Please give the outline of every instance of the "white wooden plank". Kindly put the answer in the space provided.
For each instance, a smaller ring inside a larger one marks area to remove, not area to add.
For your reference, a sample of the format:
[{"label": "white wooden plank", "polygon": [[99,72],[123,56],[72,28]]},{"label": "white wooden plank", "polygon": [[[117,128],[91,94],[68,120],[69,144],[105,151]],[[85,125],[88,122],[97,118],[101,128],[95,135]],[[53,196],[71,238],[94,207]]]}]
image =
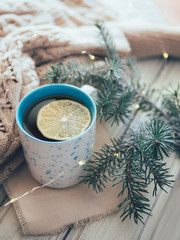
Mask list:
[{"label": "white wooden plank", "polygon": [[[168,187],[167,189],[166,187],[167,193],[161,190],[159,193],[157,198],[152,207],[152,216],[148,217],[146,223],[143,227],[143,228],[138,237],[138,239],[145,240],[152,239],[151,237],[153,234],[162,217],[163,214],[166,213],[167,210],[166,205],[171,197],[172,194],[174,190],[174,187],[171,191]],[[180,164],[179,159],[174,159],[174,163],[173,164],[170,168],[170,174],[174,175],[173,179],[175,180],[178,178],[178,174],[180,169]],[[178,206],[178,202],[177,201],[175,206]],[[174,220],[176,220],[176,218],[174,215]],[[173,185],[176,186],[176,184]]]},{"label": "white wooden plank", "polygon": [[146,59],[140,60],[137,62],[137,65],[141,74],[141,81],[146,83],[151,84],[155,81],[156,81],[159,76],[164,68],[167,66],[164,61],[158,58],[154,58],[150,59]]},{"label": "white wooden plank", "polygon": [[180,82],[179,78],[180,70],[180,61],[172,60],[170,62],[166,63],[164,67],[156,80],[155,79],[152,85],[154,87],[161,90],[165,89],[171,85],[173,87],[178,86],[176,85]]},{"label": "white wooden plank", "polygon": [[180,171],[178,177],[178,178],[173,190],[165,206],[164,205],[164,210],[161,215],[161,217],[154,230],[152,235],[151,235],[153,240],[157,240],[161,239],[166,240],[172,239],[173,240],[179,240],[180,238],[180,230],[179,232],[180,226]]},{"label": "white wooden plank", "polygon": [[[177,182],[172,190],[168,195],[168,196],[163,192],[162,191],[160,195],[157,202],[152,211],[153,217],[148,219],[148,221],[144,227],[143,231],[140,234],[138,239],[144,240],[153,239],[161,239],[166,240],[173,239],[171,240],[180,239],[175,237],[180,235],[180,233],[178,225],[180,224],[179,220],[180,218],[180,205],[179,198],[176,198],[180,195],[179,189],[180,185],[179,182],[179,178],[178,176],[177,181]],[[175,174],[177,174],[177,170]]]}]

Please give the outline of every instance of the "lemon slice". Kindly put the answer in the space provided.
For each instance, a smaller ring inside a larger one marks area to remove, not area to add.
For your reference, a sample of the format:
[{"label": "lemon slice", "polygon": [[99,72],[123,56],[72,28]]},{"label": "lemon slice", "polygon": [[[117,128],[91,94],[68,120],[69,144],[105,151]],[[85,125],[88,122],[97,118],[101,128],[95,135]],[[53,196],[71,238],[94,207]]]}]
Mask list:
[{"label": "lemon slice", "polygon": [[91,115],[89,109],[83,105],[75,101],[63,99],[64,100],[58,100],[51,102],[40,109],[37,116],[37,126],[42,135],[49,139],[58,140],[67,140],[75,137],[79,135],[87,129],[90,124],[91,120]]}]

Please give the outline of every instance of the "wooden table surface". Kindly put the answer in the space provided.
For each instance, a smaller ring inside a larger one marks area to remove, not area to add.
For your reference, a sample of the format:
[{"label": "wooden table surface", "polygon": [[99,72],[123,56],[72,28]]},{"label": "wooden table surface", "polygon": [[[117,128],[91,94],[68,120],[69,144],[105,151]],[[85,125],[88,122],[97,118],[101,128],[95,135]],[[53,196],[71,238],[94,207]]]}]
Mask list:
[{"label": "wooden table surface", "polygon": [[[173,189],[168,189],[168,194],[159,189],[159,191],[156,198],[151,197],[152,216],[145,216],[145,224],[140,224],[136,225],[133,221],[128,219],[124,222],[121,222],[120,216],[122,212],[122,209],[115,213],[99,221],[87,224],[86,226],[75,228],[71,225],[65,232],[49,236],[24,236],[13,206],[8,206],[0,209],[0,240],[8,240],[6,239],[18,240],[22,239],[29,240],[53,240],[57,239],[60,240],[64,239],[69,240],[151,240],[180,240],[180,160],[174,154],[169,158],[167,160],[167,164],[170,169],[170,174],[173,174],[175,181]],[[167,63],[162,59],[150,59],[142,60],[138,62],[144,81],[151,83],[154,86],[161,89],[171,84],[171,85],[180,83],[180,61],[169,59]],[[0,205],[2,206],[8,199],[3,187],[0,184]],[[142,116],[137,116],[136,121]]]}]

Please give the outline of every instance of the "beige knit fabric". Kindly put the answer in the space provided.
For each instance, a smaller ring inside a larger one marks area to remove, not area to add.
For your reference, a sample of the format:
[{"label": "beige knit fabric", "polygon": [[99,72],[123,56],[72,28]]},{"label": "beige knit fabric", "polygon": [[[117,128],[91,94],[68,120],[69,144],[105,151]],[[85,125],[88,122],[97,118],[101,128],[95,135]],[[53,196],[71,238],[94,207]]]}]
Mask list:
[{"label": "beige knit fabric", "polygon": [[132,1],[130,6],[129,1],[119,0],[93,0],[95,1],[81,0],[72,1],[64,0],[18,0],[14,1],[10,0],[1,0],[0,9],[0,33],[1,49],[0,68],[1,72],[0,85],[0,183],[21,163],[23,159],[12,158],[15,153],[19,151],[20,143],[17,128],[15,121],[15,113],[18,103],[23,96],[41,83],[36,70],[40,66],[61,60],[66,57],[76,56],[80,56],[82,50],[98,55],[104,55],[104,50],[100,47],[100,43],[97,39],[97,29],[93,26],[95,19],[104,20],[112,35],[120,55],[122,56],[131,52],[138,57],[152,56],[161,54],[165,51],[174,56],[180,57],[179,43],[180,31],[179,25],[173,28],[169,26],[164,18],[152,0],[148,1],[140,0]]}]

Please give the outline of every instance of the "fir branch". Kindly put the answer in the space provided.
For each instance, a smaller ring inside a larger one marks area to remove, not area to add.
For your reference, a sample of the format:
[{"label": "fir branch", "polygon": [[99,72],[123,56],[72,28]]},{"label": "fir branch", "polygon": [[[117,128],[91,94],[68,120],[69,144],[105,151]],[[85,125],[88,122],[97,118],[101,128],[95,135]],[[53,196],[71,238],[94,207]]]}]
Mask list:
[{"label": "fir branch", "polygon": [[49,70],[48,68],[47,71],[44,76],[44,79],[49,81],[51,83],[62,83],[60,84],[67,83],[72,84],[80,87],[85,84],[90,84],[99,87],[102,79],[102,71],[100,68],[96,68],[94,63],[90,62],[80,62],[76,60],[77,61],[69,61],[66,66],[63,62],[57,63],[55,66],[51,65]]},{"label": "fir branch", "polygon": [[122,74],[122,65],[120,61],[113,59],[112,61],[111,59],[109,60],[106,58],[105,60],[108,67],[108,70],[104,77],[108,80],[109,80],[113,83],[116,83],[120,78],[121,80]]},{"label": "fir branch", "polygon": [[[154,181],[154,186],[153,195],[156,195],[157,189],[157,185],[162,189],[165,191],[164,188],[165,185],[169,187],[171,187],[173,180],[169,180],[173,176],[167,174],[169,169],[165,168],[166,164],[160,160],[163,160],[164,156],[168,157],[170,156],[170,152],[174,151],[173,147],[174,141],[173,135],[172,134],[173,132],[167,124],[158,120],[154,120],[150,123],[145,123],[145,128],[146,132],[140,135],[138,139],[137,144],[136,146],[141,153],[146,169],[147,179],[148,182]],[[150,176],[152,175],[153,177]]]},{"label": "fir branch", "polygon": [[[118,196],[124,195],[125,189],[127,189],[128,193],[126,198],[118,205],[119,209],[123,204],[127,204],[125,206],[122,214],[121,217],[123,217],[122,221],[124,221],[127,217],[131,218],[133,214],[135,223],[138,223],[138,220],[142,222],[143,216],[142,218],[142,213],[145,214],[150,214],[150,208],[149,199],[144,196],[144,194],[148,194],[148,191],[144,188],[146,187],[144,179],[144,175],[142,175],[142,173],[137,171],[137,167],[135,167],[136,171],[134,169],[133,163],[134,159],[133,152],[131,149],[132,152],[127,156],[126,155],[127,159],[126,166],[122,174],[117,175],[114,181],[119,178],[123,180],[117,180],[119,181],[112,186],[114,186],[120,183],[123,183],[122,189]],[[122,169],[121,167],[120,172]]]},{"label": "fir branch", "polygon": [[[174,145],[176,153],[180,155],[180,108],[179,104],[180,100],[180,85],[178,85],[176,89],[172,90],[167,90],[168,94],[164,94],[161,89],[161,91],[154,89],[149,88],[151,87],[143,86],[142,82],[140,85],[139,79],[136,83],[132,82],[131,86],[134,91],[134,98],[138,104],[139,106],[138,111],[146,112],[148,117],[153,116],[154,116],[158,119],[167,122],[172,129],[174,134]],[[127,128],[126,133],[128,129],[129,128]]]},{"label": "fir branch", "polygon": [[[174,133],[174,143],[175,149],[178,154],[180,154],[180,109],[179,105],[180,97],[180,86],[178,85],[176,89],[172,91],[168,90],[169,94],[162,94],[163,99],[161,101],[161,105],[159,108],[155,103],[151,101],[149,96],[146,96],[138,92],[137,91],[136,99],[138,99],[139,103],[139,109],[137,110],[141,110],[145,112],[149,112],[152,115],[156,116],[157,119],[164,120],[170,125]],[[158,92],[153,89],[148,91],[151,97],[151,99],[153,94]],[[156,99],[157,103],[158,99]]]},{"label": "fir branch", "polygon": [[163,154],[168,157],[170,156],[170,152],[173,152],[173,142],[174,144],[173,132],[167,124],[162,121],[158,120],[153,120],[150,124],[146,123],[145,124],[146,134],[140,135],[139,140],[139,145],[142,150],[147,153],[151,155],[152,153],[154,159],[163,159]]},{"label": "fir branch", "polygon": [[173,116],[179,117],[180,111],[180,84],[179,84],[176,89],[170,90],[167,89],[168,94],[164,94],[164,102],[166,102],[165,106],[166,108],[167,114],[170,116],[175,117]]},{"label": "fir branch", "polygon": [[168,92],[168,94],[164,94],[162,103],[164,106],[164,112],[165,110],[167,117],[168,115],[168,120],[169,124],[173,127],[174,131],[177,131],[177,133],[180,133],[180,85],[178,85],[176,89],[172,90],[167,90]]},{"label": "fir branch", "polygon": [[98,21],[96,21],[95,26],[96,26],[98,30],[99,28],[100,35],[103,41],[105,50],[106,50],[107,57],[113,61],[115,61],[119,59],[118,53],[117,52],[111,35],[105,25],[104,22]]},{"label": "fir branch", "polygon": [[113,44],[112,37],[106,29],[103,23],[97,23],[96,25],[100,32],[105,44],[105,48],[107,49],[109,58],[106,58],[104,68],[98,68],[91,62],[89,63],[85,62],[81,63],[77,61],[71,61],[66,65],[63,63],[59,63],[55,66],[51,66],[51,69],[47,71],[44,78],[53,83],[67,83],[75,85],[80,87],[84,84],[89,84],[94,86],[99,90],[99,94],[96,100],[97,110],[98,115],[100,119],[104,118],[106,122],[107,121],[111,122],[112,125],[116,123],[118,126],[120,121],[126,123],[129,118],[131,113],[130,106],[132,105],[133,95],[134,93],[130,90],[128,88],[122,79],[123,75],[122,66],[117,53]]},{"label": "fir branch", "polygon": [[[84,84],[89,84],[95,86],[98,90],[98,96],[96,101],[98,116],[101,120],[110,121],[112,125],[116,124],[118,125],[120,121],[127,124],[124,133],[127,134],[134,118],[140,110],[157,118],[149,123],[145,123],[143,130],[136,134],[126,137],[126,141],[122,140],[125,136],[121,136],[118,140],[112,140],[112,145],[104,145],[100,151],[94,153],[92,160],[85,164],[84,169],[87,174],[83,178],[82,182],[88,184],[88,187],[92,187],[97,192],[101,192],[106,187],[106,183],[113,180],[117,186],[122,187],[120,191],[119,196],[127,194],[125,198],[118,206],[126,205],[122,215],[123,219],[133,216],[136,223],[143,220],[143,214],[150,214],[147,186],[151,183],[154,184],[153,195],[156,195],[158,187],[165,191],[164,186],[171,187],[172,185],[171,175],[167,174],[169,170],[163,161],[165,156],[169,157],[174,145],[177,152],[180,148],[180,86],[175,90],[170,92],[161,99],[161,104],[157,104],[158,99],[152,100],[157,93],[157,90],[151,88],[140,82],[140,76],[133,58],[128,58],[123,62],[120,60],[111,36],[103,23],[96,22],[96,25],[104,42],[104,46],[107,54],[103,67],[99,68],[94,63],[71,61],[66,65],[63,63],[59,63],[55,66],[51,66],[51,68],[44,77],[53,83],[69,83],[80,87]],[[134,111],[132,116],[131,110],[134,103],[139,103],[139,108]],[[172,136],[174,131],[174,138]]]},{"label": "fir branch", "polygon": [[108,69],[95,69],[95,65],[93,63],[89,64],[83,61],[82,65],[77,61],[70,61],[67,66],[62,63],[58,63],[54,66],[50,66],[50,68],[45,75],[45,79],[47,79],[52,83],[68,83],[80,87],[85,84],[89,84],[94,86],[99,90],[99,94],[96,102],[97,108],[97,112],[100,119],[104,118],[106,121],[110,121],[112,125],[116,122],[118,125],[121,120],[124,124],[130,116],[131,111],[130,107],[132,103],[133,96],[133,92],[128,90],[125,85],[116,81],[119,80],[121,73],[120,75],[121,70],[118,70],[120,65],[117,63],[115,64],[113,70],[111,68],[111,64]]},{"label": "fir branch", "polygon": [[[139,109],[145,111],[143,112],[151,111],[153,109],[157,111],[155,112],[159,114],[159,116],[161,116],[166,120],[168,120],[168,116],[152,101],[151,100],[150,98],[145,95],[144,95],[140,93],[138,91],[136,96],[138,100],[139,98],[140,103],[139,101]],[[154,94],[155,89],[154,89],[150,92],[152,92],[151,97],[152,97],[153,92]],[[156,100],[157,102],[157,99]]]},{"label": "fir branch", "polygon": [[107,121],[111,122],[112,126],[115,122],[118,126],[121,120],[124,124],[129,117],[130,117],[131,111],[129,107],[131,106],[132,102],[132,92],[128,90],[122,89],[122,85],[116,84],[117,85],[104,83],[102,88],[96,101],[98,117],[99,117],[101,121],[103,118],[107,123]]},{"label": "fir branch", "polygon": [[148,191],[144,188],[146,187],[144,176],[145,176],[141,163],[139,156],[139,152],[134,143],[130,142],[129,144],[125,143],[126,149],[124,153],[124,168],[120,167],[118,170],[118,173],[113,181],[117,181],[113,186],[124,183],[123,184],[122,189],[119,194],[118,196],[120,196],[124,195],[125,189],[127,189],[127,196],[119,205],[120,208],[124,203],[126,205],[122,214],[121,217],[123,217],[122,221],[124,221],[129,215],[129,218],[134,217],[134,220],[137,224],[139,220],[140,221],[143,222],[142,218],[143,220],[142,214],[150,214],[149,201],[149,199],[144,196],[144,194],[148,195]]},{"label": "fir branch", "polygon": [[[164,186],[171,187],[172,189],[172,182],[173,184],[174,180],[168,179],[173,177],[173,175],[170,175],[168,174],[169,170],[170,169],[166,168],[165,169],[166,163],[161,162],[157,161],[154,161],[154,159],[147,158],[144,154],[143,157],[145,161],[146,169],[149,169],[146,174],[147,174],[148,177],[147,178],[149,182],[148,181],[149,185],[152,181],[154,182],[153,195],[154,196],[158,195],[157,194],[157,190],[158,190],[157,186],[158,186],[163,190],[166,192],[166,191],[164,188]],[[153,175],[153,177],[150,176]]]},{"label": "fir branch", "polygon": [[95,26],[99,29],[100,35],[103,41],[105,50],[106,50],[107,58],[105,58],[105,61],[108,67],[108,71],[106,75],[105,74],[105,78],[109,80],[113,83],[119,81],[117,80],[121,79],[123,71],[122,70],[122,65],[117,52],[111,35],[105,26],[103,22],[96,22]]},{"label": "fir branch", "polygon": [[93,190],[97,192],[102,192],[104,187],[105,189],[105,182],[111,181],[110,177],[113,176],[114,172],[116,168],[117,157],[118,155],[118,150],[115,145],[113,146],[109,146],[105,144],[102,148],[100,152],[95,152],[93,156],[93,159],[89,161],[88,162],[84,167],[84,171],[88,173],[83,176],[79,177],[83,179],[80,183],[88,183],[88,187],[92,186]]},{"label": "fir branch", "polygon": [[85,167],[85,171],[89,173],[87,176],[83,176],[83,180],[80,182],[88,183],[89,188],[91,185],[95,191],[102,191],[105,186],[105,182],[110,181],[113,176],[116,182],[113,186],[119,184],[123,184],[119,196],[125,195],[125,190],[127,190],[128,194],[124,201],[119,204],[119,207],[126,203],[126,205],[122,215],[123,219],[133,216],[136,223],[143,220],[142,214],[150,214],[149,201],[147,197],[142,194],[148,195],[148,191],[144,188],[153,181],[154,185],[153,195],[156,195],[157,187],[158,186],[165,191],[164,186],[170,187],[173,182],[171,179],[172,176],[168,174],[169,169],[164,166],[167,165],[163,162],[164,156],[169,156],[170,151],[173,151],[172,144],[173,144],[172,137],[172,131],[166,123],[154,120],[150,124],[146,123],[142,133],[137,134],[133,134],[129,140],[123,141],[121,139],[117,140],[112,140],[112,146],[105,145],[99,153],[95,153],[94,158]]},{"label": "fir branch", "polygon": [[125,128],[121,136],[121,140],[123,140],[126,136],[129,130],[131,125],[137,114],[139,110],[140,109],[135,109],[135,110],[132,115],[131,118]]}]

